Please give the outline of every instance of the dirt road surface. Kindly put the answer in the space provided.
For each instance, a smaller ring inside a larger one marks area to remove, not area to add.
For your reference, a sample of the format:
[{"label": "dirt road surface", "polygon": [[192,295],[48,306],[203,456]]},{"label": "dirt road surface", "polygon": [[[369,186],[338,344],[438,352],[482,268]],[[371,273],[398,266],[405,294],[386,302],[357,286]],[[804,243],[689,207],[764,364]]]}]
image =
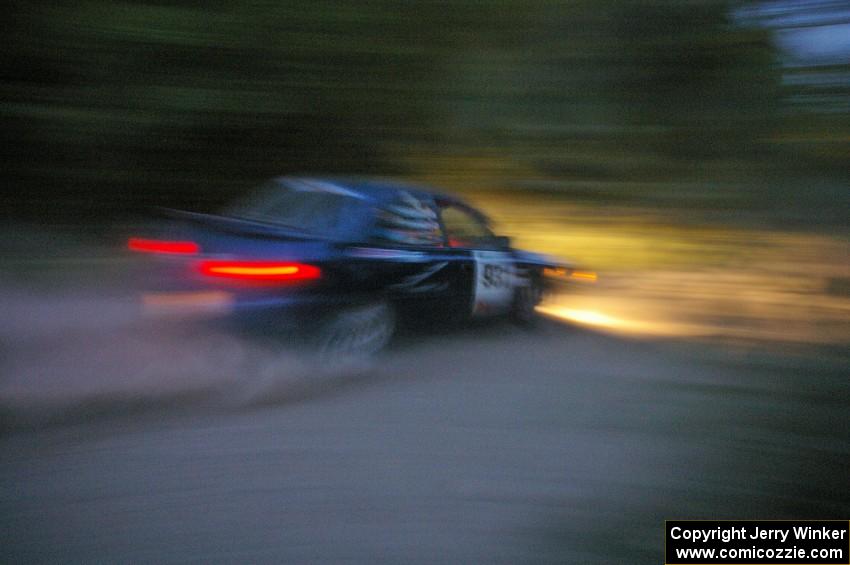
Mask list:
[{"label": "dirt road surface", "polygon": [[[505,324],[404,338],[374,365],[311,379],[309,368],[275,360],[274,354],[192,335],[207,348],[186,355],[192,341],[159,333],[152,339],[67,334],[45,345],[7,344],[0,395],[4,426],[0,441],[0,562],[461,563],[662,563],[664,519],[690,518],[847,518],[850,508],[846,477],[850,454],[848,364],[833,358],[754,354],[728,347],[617,338],[547,321],[535,331],[518,330]],[[144,364],[138,361],[139,350],[151,354]]]}]

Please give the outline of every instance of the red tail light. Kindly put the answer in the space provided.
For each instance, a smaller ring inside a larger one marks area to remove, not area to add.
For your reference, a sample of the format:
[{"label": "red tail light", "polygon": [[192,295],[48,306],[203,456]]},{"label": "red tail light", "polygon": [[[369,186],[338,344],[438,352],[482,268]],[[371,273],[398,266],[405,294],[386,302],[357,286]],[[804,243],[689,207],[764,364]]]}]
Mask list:
[{"label": "red tail light", "polygon": [[128,242],[128,248],[133,251],[152,253],[175,254],[196,254],[201,250],[197,243],[189,241],[173,241],[137,238],[130,238]]},{"label": "red tail light", "polygon": [[321,270],[316,266],[292,262],[255,261],[204,260],[198,264],[198,268],[202,274],[209,276],[254,281],[296,282],[317,279],[321,276]]}]

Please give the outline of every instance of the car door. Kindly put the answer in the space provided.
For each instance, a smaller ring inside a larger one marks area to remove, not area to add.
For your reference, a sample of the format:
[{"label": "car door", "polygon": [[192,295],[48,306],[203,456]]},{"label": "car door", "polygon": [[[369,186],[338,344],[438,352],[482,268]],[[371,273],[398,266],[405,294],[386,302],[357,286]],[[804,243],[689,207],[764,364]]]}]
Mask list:
[{"label": "car door", "polygon": [[434,199],[430,194],[401,190],[390,198],[375,205],[373,211],[374,221],[367,241],[350,249],[348,254],[356,261],[352,265],[362,273],[371,273],[372,288],[381,290],[401,308],[409,312],[416,311],[414,318],[436,317],[442,319],[449,318],[460,306],[457,290],[460,286],[459,282],[461,265],[455,259],[455,253],[448,252]]},{"label": "car door", "polygon": [[448,249],[461,255],[457,258],[467,265],[461,269],[465,274],[462,281],[469,315],[479,317],[503,313],[510,309],[513,302],[516,284],[516,266],[512,255],[500,242],[490,229],[484,217],[472,209],[460,203],[448,201],[440,203],[440,216]]}]

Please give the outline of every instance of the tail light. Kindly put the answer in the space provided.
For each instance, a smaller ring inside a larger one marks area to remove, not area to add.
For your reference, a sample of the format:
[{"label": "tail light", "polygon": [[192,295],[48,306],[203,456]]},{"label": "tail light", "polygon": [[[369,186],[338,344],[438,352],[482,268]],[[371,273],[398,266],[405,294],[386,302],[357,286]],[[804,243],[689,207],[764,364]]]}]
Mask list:
[{"label": "tail light", "polygon": [[294,262],[254,261],[206,260],[198,262],[198,269],[202,274],[207,276],[242,280],[246,281],[271,282],[299,282],[317,279],[321,276],[321,270],[316,266]]},{"label": "tail light", "polygon": [[189,255],[196,254],[201,250],[197,243],[190,241],[176,241],[136,238],[130,238],[128,242],[128,248],[133,251],[150,253],[171,254],[182,254]]}]

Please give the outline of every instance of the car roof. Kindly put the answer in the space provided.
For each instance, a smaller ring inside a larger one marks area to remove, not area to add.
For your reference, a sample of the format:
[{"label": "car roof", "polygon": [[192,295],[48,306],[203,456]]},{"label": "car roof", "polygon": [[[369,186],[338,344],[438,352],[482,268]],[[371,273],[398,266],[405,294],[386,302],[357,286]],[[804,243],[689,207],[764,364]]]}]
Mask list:
[{"label": "car roof", "polygon": [[376,202],[384,202],[394,199],[400,192],[406,192],[419,197],[429,197],[471,207],[466,203],[454,196],[437,191],[425,186],[399,180],[375,177],[313,176],[281,176],[274,180],[281,183],[294,181],[328,183],[354,192],[363,197]]}]

